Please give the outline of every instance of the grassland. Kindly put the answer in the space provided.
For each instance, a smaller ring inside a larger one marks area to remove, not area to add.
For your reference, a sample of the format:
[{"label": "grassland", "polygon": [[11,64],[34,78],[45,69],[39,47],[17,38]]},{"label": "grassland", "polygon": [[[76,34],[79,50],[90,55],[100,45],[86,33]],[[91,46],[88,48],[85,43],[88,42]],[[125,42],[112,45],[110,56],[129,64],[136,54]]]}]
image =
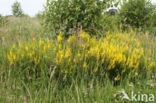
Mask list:
[{"label": "grassland", "polygon": [[[40,42],[40,37],[43,41],[48,38],[53,43],[57,43],[48,36],[44,36],[38,19],[26,17],[22,18],[8,17],[8,23],[0,28],[0,71],[1,69],[0,76],[0,102],[3,103],[46,103],[130,103],[136,101],[121,100],[121,96],[123,96],[122,91],[125,91],[130,97],[132,90],[136,95],[145,94],[154,94],[156,102],[156,70],[155,65],[149,70],[143,72],[143,73],[139,72],[135,78],[131,78],[131,75],[128,75],[124,78],[120,78],[119,82],[110,79],[109,75],[105,75],[103,78],[98,75],[87,75],[80,71],[72,76],[64,75],[57,76],[54,70],[55,68],[58,69],[54,64],[49,66],[48,62],[46,62],[46,59],[41,58],[41,64],[37,67],[35,69],[42,67],[45,71],[47,70],[48,72],[43,72],[42,76],[36,77],[36,75],[29,76],[29,73],[25,71],[33,68],[33,66],[29,64],[26,57],[23,62],[17,65],[11,64],[6,58],[8,57],[6,56],[12,46],[14,45],[18,48],[19,43],[27,44],[29,49],[29,43],[35,38],[36,42]],[[141,48],[143,48],[144,52],[143,56],[146,58],[149,54],[151,57],[150,61],[154,63],[156,62],[156,37],[147,33],[137,33],[135,37],[134,36],[134,41],[140,41]],[[66,45],[67,40],[62,40],[62,46]],[[125,34],[129,34],[133,35],[135,32],[129,33],[122,33]],[[142,103],[146,101],[145,97],[144,100],[139,102]],[[65,65],[61,64],[62,66],[63,69]],[[43,51],[43,48],[38,50]],[[18,58],[22,61],[24,59]],[[80,75],[74,75],[79,73]],[[49,71],[48,70],[52,69],[52,71]],[[26,55],[26,52],[23,53]],[[147,67],[147,65],[144,66]]]}]

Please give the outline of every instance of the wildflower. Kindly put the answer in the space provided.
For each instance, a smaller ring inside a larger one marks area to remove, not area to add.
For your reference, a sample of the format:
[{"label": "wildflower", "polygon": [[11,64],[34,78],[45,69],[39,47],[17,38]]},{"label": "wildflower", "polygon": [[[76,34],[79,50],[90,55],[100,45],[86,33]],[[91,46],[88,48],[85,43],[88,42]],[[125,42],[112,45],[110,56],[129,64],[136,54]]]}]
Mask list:
[{"label": "wildflower", "polygon": [[57,41],[60,42],[63,40],[63,37],[60,35],[57,36]]},{"label": "wildflower", "polygon": [[80,36],[84,41],[89,42],[90,38],[90,36],[86,33],[82,31],[80,32]]},{"label": "wildflower", "polygon": [[11,56],[8,55],[8,59],[11,64],[12,60]]},{"label": "wildflower", "polygon": [[137,45],[137,47],[140,47],[140,42],[138,42]]},{"label": "wildflower", "polygon": [[70,57],[72,55],[71,50],[69,47],[66,49],[65,56],[66,58]]},{"label": "wildflower", "polygon": [[46,46],[44,45],[43,49],[43,53],[47,52],[46,51]]},{"label": "wildflower", "polygon": [[40,56],[37,61],[38,65],[40,62]]},{"label": "wildflower", "polygon": [[151,49],[149,49],[148,54],[149,57],[151,57],[152,53],[151,54]]},{"label": "wildflower", "polygon": [[58,65],[59,64],[60,64],[64,56],[64,54],[63,50],[59,50],[57,54],[56,55]]},{"label": "wildflower", "polygon": [[12,56],[13,55],[12,50],[11,48],[10,52],[10,56]]},{"label": "wildflower", "polygon": [[68,41],[69,44],[72,44],[74,41],[75,43],[76,37],[75,35],[72,36],[70,36],[67,41]]},{"label": "wildflower", "polygon": [[149,69],[154,68],[152,67],[156,67],[156,63],[155,62],[151,62],[149,65]]},{"label": "wildflower", "polygon": [[135,49],[136,54],[138,54],[140,52],[139,49]]},{"label": "wildflower", "polygon": [[115,77],[115,81],[119,81],[120,79],[120,75],[118,75]]},{"label": "wildflower", "polygon": [[78,61],[74,58],[73,62],[76,63]]},{"label": "wildflower", "polygon": [[78,51],[78,57],[81,57],[80,51]]},{"label": "wildflower", "polygon": [[16,60],[16,56],[14,54],[13,56],[13,60],[15,61]]},{"label": "wildflower", "polygon": [[[54,64],[65,68],[64,70],[62,67],[60,71],[58,68],[58,72],[63,73],[71,73],[73,68],[75,68],[75,66],[79,65],[83,68],[91,67],[91,70],[89,70],[91,73],[100,72],[102,66],[103,69],[103,67],[107,68],[106,71],[110,71],[116,75],[115,79],[117,82],[121,78],[118,72],[126,73],[130,71],[133,75],[139,68],[140,64],[144,64],[142,66],[146,65],[147,66],[142,68],[152,68],[155,66],[155,62],[150,62],[152,61],[151,56],[152,54],[150,50],[148,56],[144,56],[144,51],[142,47],[140,45],[140,41],[130,35],[116,34],[114,34],[110,35],[110,33],[104,38],[97,39],[96,37],[92,37],[90,36],[86,33],[81,31],[79,35],[80,38],[76,38],[76,36],[70,36],[67,40],[67,42],[62,42],[63,38],[60,33],[57,37],[58,38],[52,42],[54,43],[49,42],[49,38],[48,37],[46,41],[44,41],[40,38],[37,42],[33,40],[27,43],[23,44],[24,43],[19,43],[19,46],[17,46],[13,45],[11,49],[8,51],[7,55],[7,59],[10,64],[15,63],[23,62],[28,59],[33,62],[25,62],[28,63],[32,63],[27,65],[33,66],[31,65],[34,64],[34,63],[40,66],[41,59],[42,61],[44,56],[45,58],[46,64],[51,64],[54,60]],[[107,73],[102,70],[102,75],[104,75]],[[35,68],[31,67],[35,70],[37,69]]]},{"label": "wildflower", "polygon": [[42,46],[40,45],[44,44],[44,42],[40,37],[39,42],[39,46]]},{"label": "wildflower", "polygon": [[85,61],[83,64],[83,68],[86,68],[87,67],[87,63]]},{"label": "wildflower", "polygon": [[28,51],[28,46],[27,47],[26,45],[25,50]]},{"label": "wildflower", "polygon": [[35,37],[33,35],[32,40],[35,41]]},{"label": "wildflower", "polygon": [[14,43],[12,48],[14,49],[15,48],[15,44]]},{"label": "wildflower", "polygon": [[29,56],[32,60],[32,53],[30,51]]}]

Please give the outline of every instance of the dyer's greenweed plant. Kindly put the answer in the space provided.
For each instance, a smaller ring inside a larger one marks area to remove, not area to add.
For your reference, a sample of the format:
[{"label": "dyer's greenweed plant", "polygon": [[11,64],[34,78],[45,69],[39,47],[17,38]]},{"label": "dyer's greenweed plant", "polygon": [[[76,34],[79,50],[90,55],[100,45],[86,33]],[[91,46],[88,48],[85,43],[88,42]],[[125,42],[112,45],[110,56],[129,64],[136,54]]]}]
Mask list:
[{"label": "dyer's greenweed plant", "polygon": [[[6,58],[8,62],[11,66],[15,66],[26,70],[24,75],[32,75],[40,76],[46,71],[50,71],[50,67],[55,67],[55,74],[63,76],[63,75],[67,75],[71,76],[80,73],[84,73],[88,75],[98,75],[98,77],[104,77],[105,75],[109,75],[111,79],[119,81],[122,77],[130,74],[132,78],[137,77],[137,74],[144,71],[145,73],[149,70],[155,66],[155,62],[152,62],[150,57],[152,55],[144,56],[144,51],[141,46],[140,41],[135,38],[135,34],[132,35],[131,33],[127,34],[120,33],[114,34],[107,33],[107,36],[103,38],[91,37],[85,32],[81,31],[78,36],[74,35],[71,36],[67,39],[63,38],[60,33],[55,40],[49,40],[48,38],[44,40],[42,39],[37,40],[34,38],[30,41],[26,43],[20,43],[17,45],[13,45],[8,52]],[[21,69],[17,71],[22,71]],[[47,67],[48,69],[44,69]]]}]

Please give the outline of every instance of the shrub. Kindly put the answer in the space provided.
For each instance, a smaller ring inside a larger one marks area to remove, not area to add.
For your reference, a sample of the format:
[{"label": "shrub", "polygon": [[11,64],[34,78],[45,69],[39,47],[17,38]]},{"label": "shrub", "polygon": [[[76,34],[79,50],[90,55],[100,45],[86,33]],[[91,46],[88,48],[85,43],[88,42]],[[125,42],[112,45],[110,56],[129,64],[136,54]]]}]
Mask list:
[{"label": "shrub", "polygon": [[12,6],[12,11],[14,16],[19,17],[24,15],[20,4],[17,0]]},{"label": "shrub", "polygon": [[[145,56],[143,48],[140,45],[140,41],[136,39],[132,36],[128,34],[109,34],[104,38],[97,39],[96,37],[91,37],[87,34],[85,32],[81,32],[78,37],[74,35],[65,40],[61,35],[62,34],[58,35],[56,40],[50,41],[48,38],[45,40],[40,39],[36,41],[34,37],[32,41],[24,43],[20,43],[17,45],[13,45],[11,49],[7,52],[7,60],[11,67],[21,68],[21,70],[15,70],[20,72],[17,74],[22,73],[27,77],[35,75],[35,77],[43,75],[46,71],[55,71],[55,75],[63,77],[66,75],[70,77],[80,75],[96,76],[100,78],[101,77],[105,77],[105,75],[109,75],[111,79],[116,80],[120,80],[120,78],[131,74],[131,78],[136,77],[141,75],[141,73],[145,73],[151,68],[152,68],[155,63],[151,61],[150,56]],[[135,75],[138,74],[140,75]]]},{"label": "shrub", "polygon": [[124,25],[125,26],[129,25],[133,27],[140,28],[140,27],[143,28],[150,25],[152,23],[148,21],[150,20],[150,19],[153,14],[153,7],[150,0],[131,0],[125,1],[127,0],[123,0],[123,4],[121,5],[120,14],[121,21]]},{"label": "shrub", "polygon": [[3,23],[3,18],[0,14],[0,27]]},{"label": "shrub", "polygon": [[0,16],[0,27],[3,26],[7,23],[7,19],[1,15]]},{"label": "shrub", "polygon": [[120,20],[117,18],[119,18],[118,14],[116,14],[113,16],[112,16],[109,14],[104,14],[103,19],[102,17],[102,22],[103,30],[104,32],[111,31],[111,32],[118,31],[118,27],[120,23],[118,20]]},{"label": "shrub", "polygon": [[109,6],[107,6],[109,0],[47,0],[47,2],[44,13],[43,14],[43,22],[43,26],[47,32],[51,34],[54,33],[53,36],[59,34],[60,30],[64,36],[69,36],[69,34],[76,34],[80,29],[84,29],[83,30],[90,33],[91,34],[95,34],[102,29],[101,18],[102,20],[102,14],[104,10],[105,9]]},{"label": "shrub", "polygon": [[154,5],[154,9],[153,16],[151,18],[151,22],[153,27],[156,27],[156,4]]}]

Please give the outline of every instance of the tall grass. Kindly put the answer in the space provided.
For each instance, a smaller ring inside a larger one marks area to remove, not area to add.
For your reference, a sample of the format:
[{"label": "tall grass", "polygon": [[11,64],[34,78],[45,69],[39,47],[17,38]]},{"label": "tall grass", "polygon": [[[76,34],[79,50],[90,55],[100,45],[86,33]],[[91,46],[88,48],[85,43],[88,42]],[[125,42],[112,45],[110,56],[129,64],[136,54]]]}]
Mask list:
[{"label": "tall grass", "polygon": [[38,19],[37,18],[23,17],[19,17],[19,18],[11,16],[12,17],[6,17],[7,21],[8,21],[4,26],[0,27],[0,45],[9,45],[13,43],[17,43],[17,42],[25,40],[29,40],[34,36],[40,35],[42,30],[41,31],[41,27]]}]

